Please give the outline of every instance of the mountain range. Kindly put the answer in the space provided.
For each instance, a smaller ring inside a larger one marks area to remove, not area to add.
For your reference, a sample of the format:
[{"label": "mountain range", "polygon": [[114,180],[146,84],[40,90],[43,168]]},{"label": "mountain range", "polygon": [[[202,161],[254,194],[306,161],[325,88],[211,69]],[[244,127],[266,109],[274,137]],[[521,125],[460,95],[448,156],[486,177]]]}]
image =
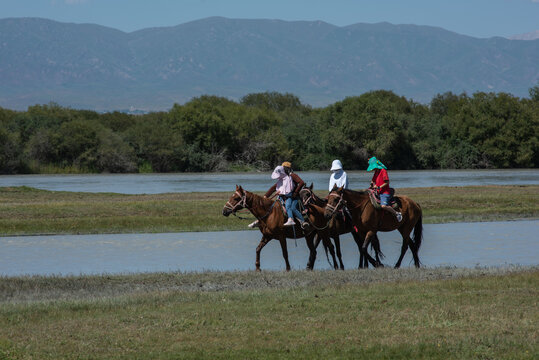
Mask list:
[{"label": "mountain range", "polygon": [[39,18],[0,18],[0,107],[25,110],[27,106],[54,101],[64,106],[105,111],[121,109],[168,110],[175,103],[183,103],[194,97],[209,94],[238,99],[249,93],[269,91],[288,92],[299,96],[302,101],[313,106],[322,106],[372,90],[386,89],[420,102],[429,102],[436,94],[451,91],[455,93],[480,91],[505,92],[524,97],[539,81],[539,40],[512,40],[499,37],[481,39],[459,34],[435,27],[384,23],[370,24],[362,23],[341,27],[317,21],[241,20],[213,17],[170,27],[149,28],[129,33],[98,25],[65,23]]}]

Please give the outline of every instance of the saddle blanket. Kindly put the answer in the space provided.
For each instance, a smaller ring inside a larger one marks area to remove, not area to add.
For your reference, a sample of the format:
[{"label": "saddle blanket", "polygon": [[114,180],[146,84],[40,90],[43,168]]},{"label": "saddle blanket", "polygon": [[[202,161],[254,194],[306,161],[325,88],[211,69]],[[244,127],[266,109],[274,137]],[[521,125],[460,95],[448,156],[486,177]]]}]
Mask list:
[{"label": "saddle blanket", "polygon": [[[380,200],[379,195],[372,189],[367,189],[372,205],[377,209],[381,209]],[[390,205],[392,207],[398,211],[400,208],[400,201],[398,197],[397,196],[393,196],[394,192],[394,189],[390,189],[392,197],[391,196]]]}]

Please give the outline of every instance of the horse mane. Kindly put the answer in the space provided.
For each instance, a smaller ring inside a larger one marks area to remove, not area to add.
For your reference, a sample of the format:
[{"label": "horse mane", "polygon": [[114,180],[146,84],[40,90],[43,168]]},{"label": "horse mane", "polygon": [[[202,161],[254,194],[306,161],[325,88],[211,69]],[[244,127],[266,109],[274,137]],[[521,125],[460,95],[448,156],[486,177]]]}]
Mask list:
[{"label": "horse mane", "polygon": [[273,200],[265,198],[252,192],[250,192],[244,189],[244,193],[245,192],[247,196],[251,195],[252,202],[251,207],[258,207],[265,208],[269,205],[268,201],[269,202],[273,203]]},{"label": "horse mane", "polygon": [[315,194],[314,191],[312,192],[315,199],[316,200],[317,200],[325,204],[327,204],[328,200],[324,198],[322,198]]},{"label": "horse mane", "polygon": [[351,195],[356,196],[361,196],[368,195],[368,190],[359,190],[343,189],[344,192],[346,192]]},{"label": "horse mane", "polygon": [[363,201],[366,199],[364,198],[369,199],[368,192],[367,190],[363,190],[359,191],[347,189],[343,189],[343,195],[347,195],[345,196],[350,200],[358,203]]}]

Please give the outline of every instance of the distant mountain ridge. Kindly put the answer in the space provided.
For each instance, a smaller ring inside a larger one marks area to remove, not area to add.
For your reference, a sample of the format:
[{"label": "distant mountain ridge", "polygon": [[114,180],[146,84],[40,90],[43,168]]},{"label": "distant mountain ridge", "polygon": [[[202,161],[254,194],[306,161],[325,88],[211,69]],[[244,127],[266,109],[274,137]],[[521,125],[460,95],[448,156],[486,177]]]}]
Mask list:
[{"label": "distant mountain ridge", "polygon": [[65,106],[103,110],[130,108],[153,110],[168,110],[175,102],[182,103],[202,94],[212,94],[237,99],[249,93],[268,91],[291,92],[312,106],[321,106],[374,89],[386,89],[421,102],[427,102],[437,93],[452,91],[456,93],[482,91],[508,92],[518,96],[528,96],[528,90],[539,81],[539,40],[517,41],[500,38],[479,39],[428,26],[379,24],[358,24],[341,27],[318,21],[242,20],[212,17],[171,27],[150,28],[128,33],[98,25],[64,23],[38,18],[20,18],[0,19],[0,107],[23,109],[30,105],[54,101]]},{"label": "distant mountain ridge", "polygon": [[534,40],[539,39],[539,30],[536,30],[536,31],[520,34],[509,37],[509,39],[514,40]]}]

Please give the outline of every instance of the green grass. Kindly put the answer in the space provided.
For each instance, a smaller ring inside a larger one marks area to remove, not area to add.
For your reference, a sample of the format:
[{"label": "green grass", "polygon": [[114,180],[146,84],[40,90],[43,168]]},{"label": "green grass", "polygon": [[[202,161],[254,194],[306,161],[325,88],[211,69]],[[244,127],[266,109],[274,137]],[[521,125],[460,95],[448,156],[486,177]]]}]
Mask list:
[{"label": "green grass", "polygon": [[533,359],[539,356],[537,340],[539,333],[539,268],[514,269],[417,269],[399,270],[387,269],[342,271],[178,274],[152,274],[72,278],[52,278],[40,277],[0,279],[1,294],[9,293],[0,303],[0,359],[55,359],[59,358],[172,359],[314,359]]},{"label": "green grass", "polygon": [[[248,222],[232,216],[227,218],[221,215],[222,209],[232,192],[228,193],[174,193],[150,195],[127,195],[108,193],[89,193],[57,192],[33,189],[26,187],[0,187],[0,235],[66,234],[115,233],[202,231],[245,230]],[[470,221],[489,221],[513,219],[535,219],[539,217],[539,186],[483,186],[481,187],[451,187],[399,189],[398,193],[408,195],[422,206],[424,214],[424,223],[436,223]]]}]

